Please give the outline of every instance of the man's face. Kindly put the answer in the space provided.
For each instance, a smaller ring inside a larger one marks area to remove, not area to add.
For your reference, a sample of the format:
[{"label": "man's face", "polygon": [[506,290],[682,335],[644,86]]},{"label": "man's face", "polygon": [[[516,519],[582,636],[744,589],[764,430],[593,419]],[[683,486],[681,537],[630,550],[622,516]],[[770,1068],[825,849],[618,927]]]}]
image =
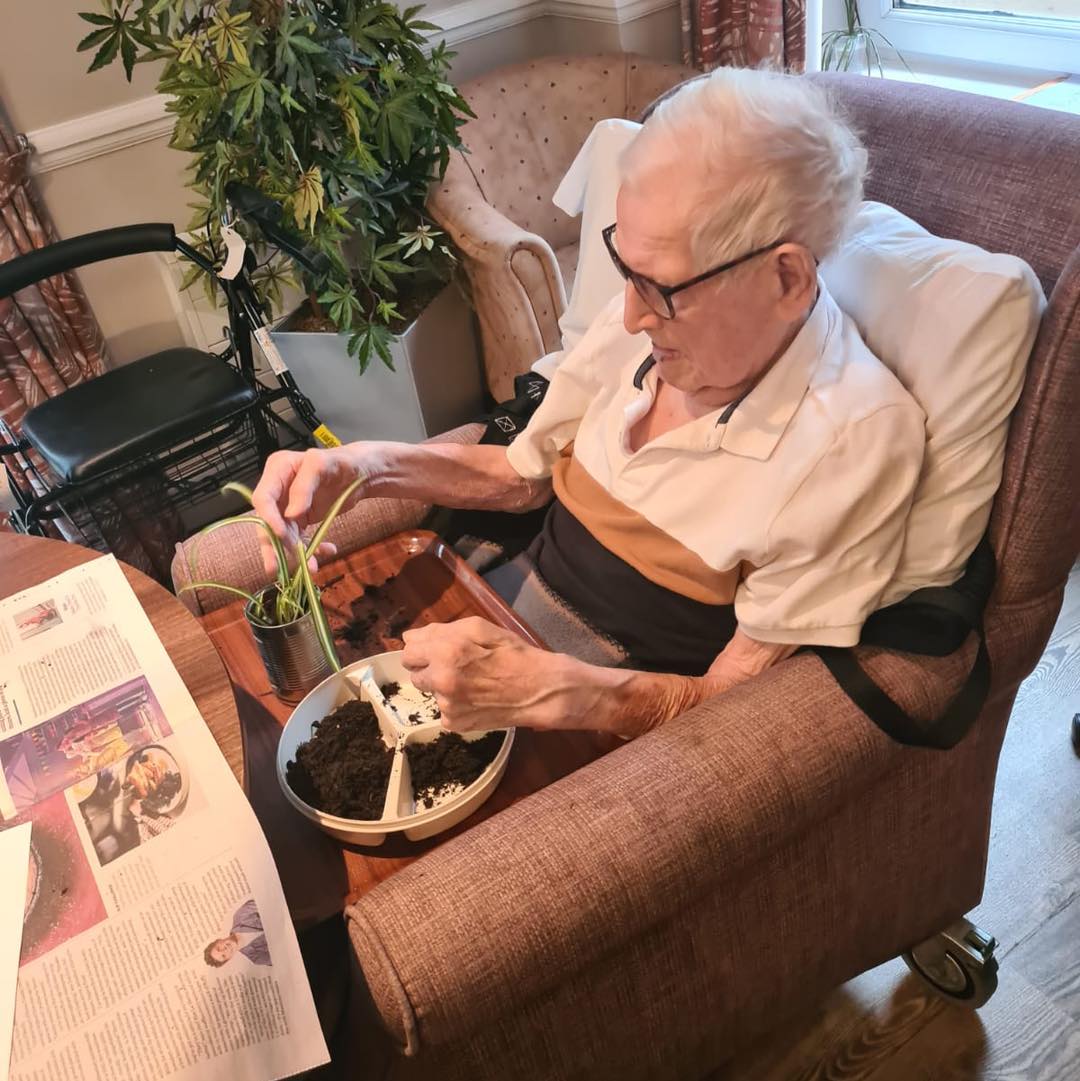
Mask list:
[{"label": "man's face", "polygon": [[[675,319],[664,319],[650,309],[627,281],[624,298],[624,325],[629,333],[645,332],[653,344],[659,378],[686,394],[691,404],[708,411],[734,400],[753,384],[793,337],[792,306],[774,252],[768,252],[739,267],[673,295]],[[697,181],[685,166],[653,169],[619,190],[615,242],[621,258],[631,269],[664,285],[678,284],[710,268],[694,264],[690,246],[690,228],[696,211],[694,198]]]},{"label": "man's face", "polygon": [[224,964],[233,957],[238,947],[237,940],[231,936],[226,938],[220,939],[212,946],[210,952],[212,957],[220,964]]}]

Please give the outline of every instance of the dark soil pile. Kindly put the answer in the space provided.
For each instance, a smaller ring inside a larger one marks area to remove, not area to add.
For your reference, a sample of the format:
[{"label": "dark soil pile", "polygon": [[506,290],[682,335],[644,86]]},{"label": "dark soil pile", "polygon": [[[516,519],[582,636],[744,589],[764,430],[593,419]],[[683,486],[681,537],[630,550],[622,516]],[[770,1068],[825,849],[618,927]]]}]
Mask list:
[{"label": "dark soil pile", "polygon": [[434,741],[427,743],[406,744],[405,752],[409,762],[415,801],[429,809],[434,805],[435,799],[456,784],[467,786],[475,781],[497,755],[506,737],[505,732],[491,732],[477,740],[468,741],[455,733],[443,732]]},{"label": "dark soil pile", "polygon": [[394,752],[385,746],[374,710],[369,703],[352,699],[312,726],[312,738],[298,746],[296,760],[287,763],[286,774],[289,787],[310,806],[336,816],[361,820],[381,819]]}]

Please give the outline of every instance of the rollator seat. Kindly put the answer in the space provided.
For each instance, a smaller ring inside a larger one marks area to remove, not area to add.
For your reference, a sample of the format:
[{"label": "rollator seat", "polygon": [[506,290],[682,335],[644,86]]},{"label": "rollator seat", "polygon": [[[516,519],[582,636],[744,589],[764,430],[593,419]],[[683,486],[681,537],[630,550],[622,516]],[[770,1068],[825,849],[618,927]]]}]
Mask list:
[{"label": "rollator seat", "polygon": [[232,366],[215,356],[188,347],[161,351],[80,384],[30,410],[23,419],[23,435],[30,440],[56,474],[67,483],[90,480],[147,453],[159,451],[195,435],[253,404],[257,393]]}]

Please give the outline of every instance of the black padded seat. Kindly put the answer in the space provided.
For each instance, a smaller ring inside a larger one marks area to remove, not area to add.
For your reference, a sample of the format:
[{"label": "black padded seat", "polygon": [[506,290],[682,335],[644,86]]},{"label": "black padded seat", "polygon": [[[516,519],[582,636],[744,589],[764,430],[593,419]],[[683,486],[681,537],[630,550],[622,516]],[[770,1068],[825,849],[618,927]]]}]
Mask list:
[{"label": "black padded seat", "polygon": [[159,352],[80,384],[30,410],[22,420],[23,435],[31,441],[57,475],[67,482],[87,481],[146,453],[158,451],[196,435],[255,402],[256,393],[235,368],[215,356],[187,347]]}]

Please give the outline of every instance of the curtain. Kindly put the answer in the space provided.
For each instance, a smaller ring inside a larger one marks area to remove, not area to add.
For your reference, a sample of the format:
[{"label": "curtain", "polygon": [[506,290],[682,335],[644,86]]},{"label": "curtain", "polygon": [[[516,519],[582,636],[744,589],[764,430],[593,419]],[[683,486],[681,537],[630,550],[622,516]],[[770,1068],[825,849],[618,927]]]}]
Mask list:
[{"label": "curtain", "polygon": [[806,46],[806,0],[680,0],[684,62],[706,71],[722,66],[751,67],[763,66],[800,73],[804,70]]},{"label": "curtain", "polygon": [[[68,273],[48,278],[0,301],[0,419],[18,436],[24,414],[38,404],[106,371],[107,353],[101,330],[74,274]],[[94,544],[114,552],[118,558],[167,583],[172,546],[182,533],[176,512],[153,496],[160,495],[160,484],[153,479],[126,486],[120,499],[94,499],[91,509],[92,536],[81,523],[57,518],[50,529],[64,539]],[[30,181],[28,165],[29,151],[24,139],[16,135],[0,111],[0,263],[54,242],[57,238]],[[27,485],[41,491],[25,457],[12,463]],[[32,464],[47,476],[47,467],[35,454]],[[143,513],[152,501],[153,513]]]}]

